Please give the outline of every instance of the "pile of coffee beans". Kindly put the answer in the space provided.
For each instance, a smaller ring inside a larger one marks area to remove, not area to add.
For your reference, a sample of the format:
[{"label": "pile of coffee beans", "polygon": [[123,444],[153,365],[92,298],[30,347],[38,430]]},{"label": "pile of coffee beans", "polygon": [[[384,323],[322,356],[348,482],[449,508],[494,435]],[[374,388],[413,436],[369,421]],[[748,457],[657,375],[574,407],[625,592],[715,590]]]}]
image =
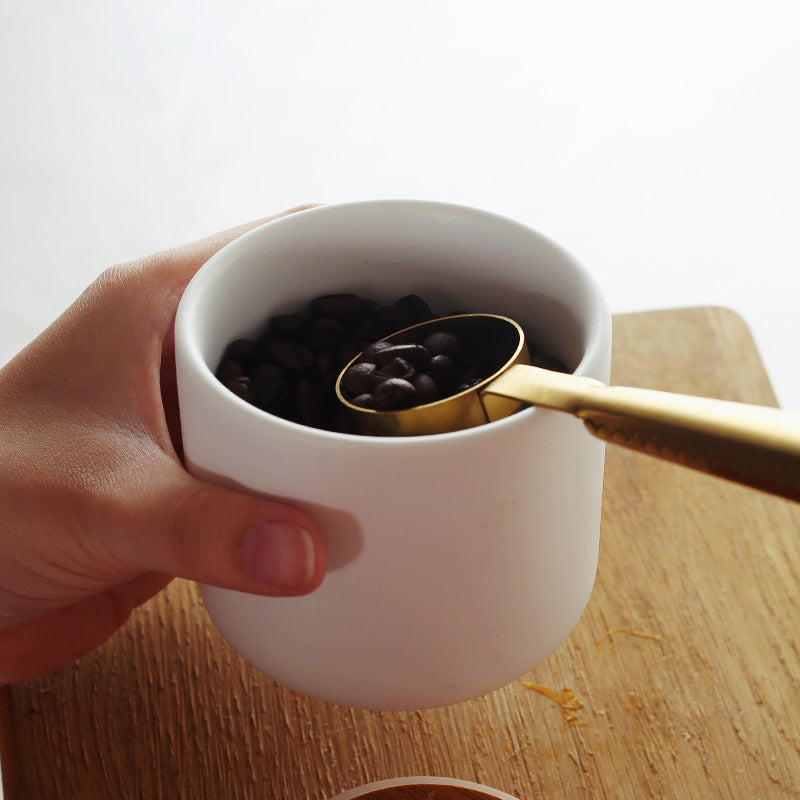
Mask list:
[{"label": "pile of coffee beans", "polygon": [[301,311],[270,317],[265,332],[255,339],[240,339],[229,343],[216,370],[216,376],[228,389],[258,408],[286,419],[313,427],[342,432],[353,432],[344,408],[335,393],[335,384],[341,370],[366,348],[396,331],[437,317],[427,302],[417,295],[409,294],[390,304],[380,304],[355,294],[341,293],[316,297]]},{"label": "pile of coffee beans", "polygon": [[[359,360],[342,376],[341,392],[352,405],[383,411],[401,409],[435,401],[463,391],[490,376],[505,363],[509,354],[508,342],[477,342],[447,329],[446,319],[421,342],[391,343],[382,340],[407,327],[441,317],[419,295],[409,294],[385,306],[355,294],[341,293],[316,297],[302,311],[271,316],[263,333],[255,339],[239,339],[229,343],[216,370],[216,376],[229,390],[258,408],[294,422],[330,431],[354,432],[354,428],[334,389],[340,372],[360,354]],[[534,364],[566,372],[564,365],[547,355],[536,352],[529,342]]]},{"label": "pile of coffee beans", "polygon": [[392,344],[381,340],[366,348],[357,362],[342,375],[341,390],[346,399],[355,406],[380,411],[398,410],[436,401],[468,389],[487,377],[499,368],[508,356],[499,354],[488,361],[496,365],[494,369],[488,366],[481,350],[464,347],[461,339],[448,329],[432,332],[420,343]]}]

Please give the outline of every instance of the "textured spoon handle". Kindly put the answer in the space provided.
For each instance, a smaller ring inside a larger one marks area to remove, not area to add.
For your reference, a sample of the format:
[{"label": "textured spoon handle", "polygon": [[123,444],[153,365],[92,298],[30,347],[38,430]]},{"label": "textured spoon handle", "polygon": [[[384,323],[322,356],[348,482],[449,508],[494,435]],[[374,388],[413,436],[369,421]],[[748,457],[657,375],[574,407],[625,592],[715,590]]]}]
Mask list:
[{"label": "textured spoon handle", "polygon": [[594,380],[517,364],[496,378],[485,391],[570,413],[582,419],[591,433],[605,441],[699,470],[800,502],[800,414],[741,403],[626,387],[609,387]]}]

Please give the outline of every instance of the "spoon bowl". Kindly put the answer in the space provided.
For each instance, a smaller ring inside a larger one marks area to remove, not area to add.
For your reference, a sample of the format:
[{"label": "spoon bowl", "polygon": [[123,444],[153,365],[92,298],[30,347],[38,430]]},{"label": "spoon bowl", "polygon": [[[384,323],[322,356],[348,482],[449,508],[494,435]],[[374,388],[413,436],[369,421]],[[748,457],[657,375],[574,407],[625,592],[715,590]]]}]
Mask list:
[{"label": "spoon bowl", "polygon": [[361,356],[354,358],[339,375],[336,384],[336,396],[345,406],[354,421],[358,432],[367,435],[394,436],[412,436],[456,431],[484,424],[507,416],[527,405],[522,401],[483,392],[489,383],[498,375],[515,364],[530,364],[530,354],[523,330],[519,324],[507,317],[491,314],[460,314],[435,319],[406,328],[383,340],[395,344],[420,344],[431,334],[445,331],[456,335],[466,351],[480,353],[482,379],[469,388],[432,402],[400,409],[380,411],[355,405],[348,399],[342,385],[344,374]]}]

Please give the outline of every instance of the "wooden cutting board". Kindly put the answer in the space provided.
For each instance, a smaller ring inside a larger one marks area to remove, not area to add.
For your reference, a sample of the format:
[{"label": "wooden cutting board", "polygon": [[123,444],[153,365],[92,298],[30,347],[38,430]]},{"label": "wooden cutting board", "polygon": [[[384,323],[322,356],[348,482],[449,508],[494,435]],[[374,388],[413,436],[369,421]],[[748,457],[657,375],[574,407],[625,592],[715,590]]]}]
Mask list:
[{"label": "wooden cutting board", "polygon": [[[227,647],[206,617],[193,584],[177,581],[142,609],[102,649],[55,674],[10,687],[0,698],[0,736],[6,800],[74,798],[267,798],[323,800],[358,784],[405,775],[443,775],[484,784],[521,798],[800,798],[800,506],[640,455],[608,447],[599,572],[591,603],[571,636],[547,661],[507,687],[473,701],[429,711],[390,713],[336,707],[295,694],[254,671]],[[730,310],[705,308],[622,315],[615,318],[613,382],[772,405],[776,402],[746,324]]]}]

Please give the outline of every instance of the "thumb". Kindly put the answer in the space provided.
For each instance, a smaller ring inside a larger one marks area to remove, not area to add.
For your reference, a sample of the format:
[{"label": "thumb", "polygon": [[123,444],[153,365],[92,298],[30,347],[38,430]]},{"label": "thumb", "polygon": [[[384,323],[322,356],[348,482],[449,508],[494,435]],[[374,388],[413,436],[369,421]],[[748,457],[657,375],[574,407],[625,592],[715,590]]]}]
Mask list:
[{"label": "thumb", "polygon": [[244,592],[277,596],[306,594],[316,588],[322,581],[326,567],[326,557],[321,535],[312,520],[300,510],[284,504],[191,479],[191,484],[164,501],[150,530],[146,569]]}]

